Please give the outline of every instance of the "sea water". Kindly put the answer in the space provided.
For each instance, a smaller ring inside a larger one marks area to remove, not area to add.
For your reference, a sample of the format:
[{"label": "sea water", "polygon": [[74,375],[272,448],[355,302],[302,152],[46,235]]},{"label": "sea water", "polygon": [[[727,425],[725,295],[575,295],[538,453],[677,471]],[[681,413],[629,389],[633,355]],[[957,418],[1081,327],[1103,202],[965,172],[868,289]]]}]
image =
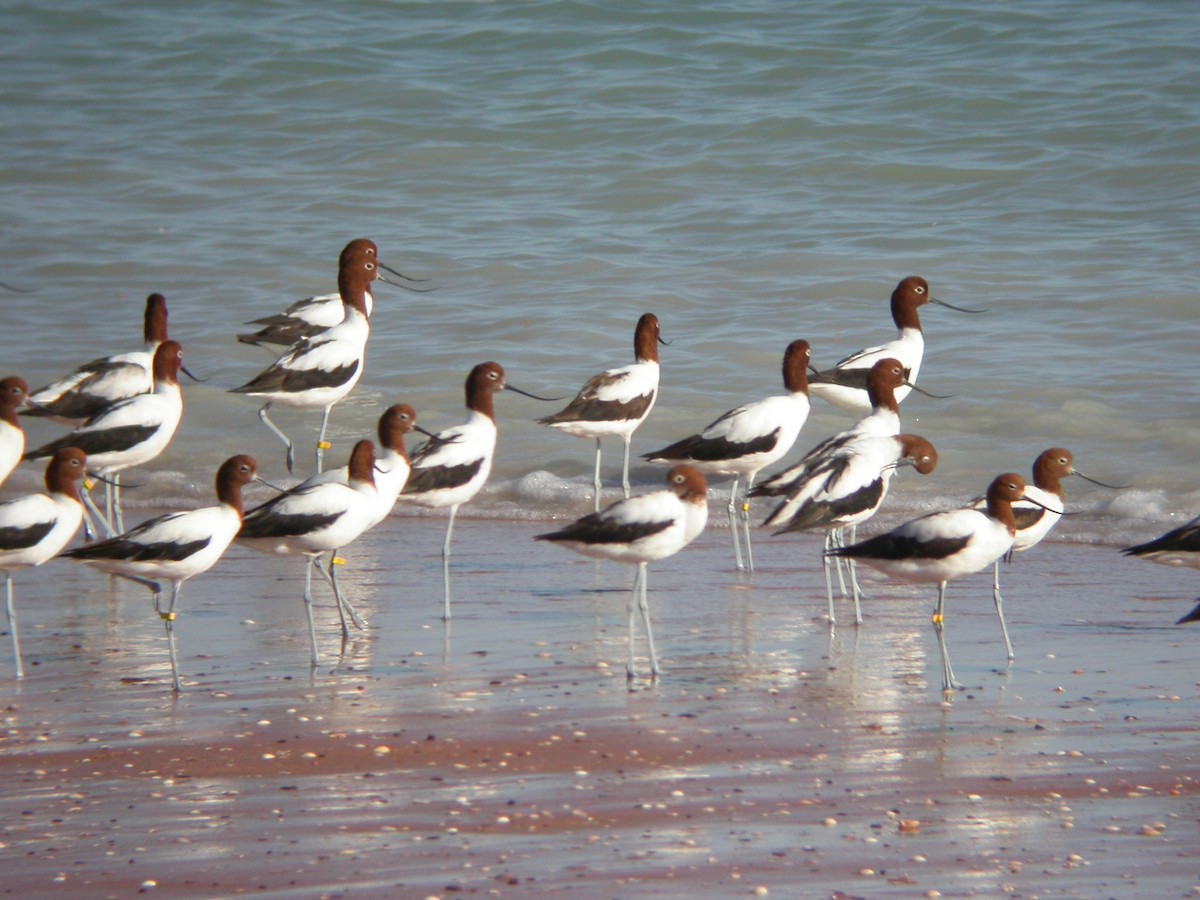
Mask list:
[{"label": "sea water", "polygon": [[[808,338],[818,367],[894,336],[887,298],[902,276],[922,274],[938,299],[988,312],[973,317],[932,305],[921,309],[928,348],[918,383],[943,400],[912,394],[901,407],[903,427],[935,443],[942,463],[928,479],[906,472],[894,484],[889,516],[965,503],[1002,471],[1025,473],[1043,448],[1069,447],[1080,470],[1121,490],[1068,480],[1064,539],[1121,541],[1132,531],[1161,528],[1200,512],[1196,276],[1200,245],[1200,18],[1190,4],[624,2],[202,3],[185,8],[59,0],[0,7],[5,48],[0,109],[0,282],[0,369],[41,385],[94,356],[138,348],[144,296],[162,291],[189,368],[208,381],[184,384],[185,418],[161,459],[127,476],[131,506],[203,503],[218,462],[237,451],[256,454],[267,477],[285,480],[282,445],[257,422],[255,400],[230,393],[275,358],[233,339],[243,323],[335,286],[337,252],[351,237],[373,237],[384,262],[426,282],[427,294],[378,285],[365,373],[354,394],[333,410],[331,460],[339,463],[390,402],[410,402],[429,429],[460,422],[465,374],[481,360],[498,360],[516,387],[569,398],[592,373],[632,362],[632,328],[642,311],[657,313],[665,339],[659,404],[634,438],[634,490],[659,486],[663,472],[636,457],[697,430],[728,408],[782,391],[779,360],[790,339]],[[499,394],[497,463],[488,488],[463,515],[575,516],[589,509],[593,445],[535,424],[558,406]],[[854,419],[818,401],[789,460]],[[309,467],[320,412],[281,411],[276,419],[298,440],[300,469]],[[605,449],[607,497],[618,497],[620,441]],[[38,484],[39,467],[26,463],[2,490],[5,497]],[[60,427],[31,421],[31,446],[58,435]]]}]

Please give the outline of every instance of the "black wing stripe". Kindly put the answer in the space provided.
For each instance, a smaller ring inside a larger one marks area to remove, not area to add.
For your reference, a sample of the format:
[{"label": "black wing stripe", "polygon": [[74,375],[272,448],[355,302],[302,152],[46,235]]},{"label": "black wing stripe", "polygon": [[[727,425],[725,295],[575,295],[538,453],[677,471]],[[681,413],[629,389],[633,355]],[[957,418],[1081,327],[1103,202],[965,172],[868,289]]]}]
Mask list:
[{"label": "black wing stripe", "polygon": [[425,493],[437,490],[457,488],[468,483],[475,477],[482,467],[484,460],[480,458],[472,463],[458,466],[437,466],[426,468],[413,469],[402,493],[407,494]]},{"label": "black wing stripe", "polygon": [[26,549],[37,545],[53,528],[56,523],[54,519],[21,527],[10,527],[0,528],[0,551],[12,551]]},{"label": "black wing stripe", "polygon": [[599,514],[593,513],[556,532],[537,535],[535,539],[586,544],[610,544],[629,543],[661,532],[669,528],[674,524],[674,520],[622,523],[603,520]]}]

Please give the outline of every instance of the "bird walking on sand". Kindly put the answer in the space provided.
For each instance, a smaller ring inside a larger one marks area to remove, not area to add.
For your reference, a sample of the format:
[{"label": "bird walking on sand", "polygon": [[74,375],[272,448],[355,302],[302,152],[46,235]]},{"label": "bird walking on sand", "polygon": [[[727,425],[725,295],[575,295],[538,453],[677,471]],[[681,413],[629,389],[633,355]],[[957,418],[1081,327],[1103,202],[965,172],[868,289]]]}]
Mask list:
[{"label": "bird walking on sand", "polygon": [[963,508],[928,514],[909,521],[888,532],[849,546],[831,548],[830,555],[860,560],[894,578],[915,583],[936,583],[938,588],[936,605],[932,619],[941,655],[944,693],[962,687],[955,679],[946,646],[944,631],[945,588],[948,581],[983,569],[1008,552],[1012,545],[1016,528],[1012,505],[1025,497],[1025,484],[1019,475],[1008,473],[997,477],[988,487],[986,509]]},{"label": "bird walking on sand", "polygon": [[810,381],[810,394],[838,407],[860,413],[867,411],[871,402],[866,387],[867,376],[875,361],[886,358],[898,359],[903,367],[908,385],[897,390],[896,401],[902,401],[916,382],[923,357],[924,338],[918,313],[919,307],[930,302],[963,313],[978,314],[986,311],[958,307],[932,297],[927,282],[918,276],[908,276],[900,282],[891,295],[891,314],[898,331],[898,338],[884,344],[859,350],[841,360],[832,367],[813,376]]},{"label": "bird walking on sand", "polygon": [[18,415],[25,405],[29,392],[28,383],[16,375],[0,379],[0,484],[3,484],[22,459],[25,447],[25,436]]},{"label": "bird walking on sand", "polygon": [[380,278],[377,265],[371,257],[354,256],[339,270],[338,281],[344,316],[339,323],[307,340],[296,343],[269,367],[245,384],[230,391],[265,399],[258,418],[287,446],[286,462],[289,473],[294,469],[294,443],[267,415],[273,405],[307,409],[318,408],[324,410],[316,449],[316,472],[322,471],[324,453],[330,446],[325,439],[331,408],[351,392],[361,377],[365,363],[366,346],[370,331],[366,300],[370,283]]},{"label": "bird walking on sand", "polygon": [[24,674],[12,578],[14,571],[43,564],[59,553],[77,532],[83,517],[83,510],[78,483],[85,476],[87,460],[84,452],[76,448],[63,448],[54,453],[46,469],[45,480],[47,493],[26,495],[0,504],[0,571],[4,572],[6,583],[6,610],[14,653],[16,678],[22,678]]},{"label": "bird walking on sand", "polygon": [[[377,428],[379,446],[374,469],[375,495],[375,508],[369,528],[375,527],[389,515],[411,472],[411,466],[405,443],[405,436],[415,430],[432,437],[431,433],[416,424],[416,411],[408,404],[395,404],[387,409],[380,417]],[[328,579],[341,607],[353,612],[342,596],[336,571],[346,562],[340,550],[335,548],[330,557],[328,570],[322,569],[319,558],[315,564],[319,572]],[[315,474],[296,487],[301,489],[323,483],[334,482],[349,484],[349,466],[342,466]]]},{"label": "bird walking on sand", "polygon": [[[1041,452],[1032,466],[1033,484],[1027,484],[1025,491],[1027,499],[1013,504],[1016,530],[1012,548],[1001,558],[1006,562],[1012,562],[1013,554],[1028,550],[1040,543],[1056,525],[1064,513],[1066,499],[1060,479],[1073,475],[1103,487],[1115,487],[1092,479],[1075,468],[1073,456],[1069,450],[1062,448],[1051,448]],[[993,565],[993,598],[1009,661],[1015,658],[1003,611],[1003,599],[1000,589],[1000,558]],[[986,498],[978,498],[973,505],[978,509],[986,505]]]},{"label": "bird walking on sand", "polygon": [[601,482],[601,443],[603,437],[611,435],[620,436],[624,444],[622,485],[625,498],[630,496],[629,469],[630,446],[633,433],[651,412],[657,396],[659,381],[659,362],[657,345],[668,343],[660,337],[659,320],[651,313],[645,313],[638,319],[634,339],[635,363],[624,367],[607,370],[590,378],[571,402],[557,413],[537,420],[542,424],[574,436],[595,439],[596,445],[594,473],[594,510],[600,510]]},{"label": "bird walking on sand", "polygon": [[[829,625],[836,624],[833,596],[831,569],[836,563],[829,552],[842,545],[843,529],[861,524],[874,516],[886,498],[891,480],[898,467],[911,464],[920,475],[930,474],[936,467],[938,458],[935,447],[922,437],[909,433],[895,436],[868,436],[852,441],[817,461],[764,522],[764,526],[777,527],[775,534],[821,529],[825,531],[823,563],[827,593]],[[852,570],[851,577],[856,625],[862,623],[860,595],[856,577]],[[846,561],[853,567],[855,561],[851,558]]]},{"label": "bird walking on sand", "polygon": [[23,414],[32,417],[45,417],[68,424],[78,424],[89,420],[121,400],[154,391],[153,360],[158,347],[168,339],[168,311],[163,294],[152,293],[146,299],[143,322],[144,349],[96,359],[82,365],[66,376],[33,392]]},{"label": "bird walking on sand", "polygon": [[178,342],[167,340],[156,349],[153,362],[154,391],[123,399],[108,407],[68,434],[25,454],[24,459],[44,458],[65,447],[77,447],[87,454],[89,471],[103,477],[111,475],[113,479],[106,490],[106,511],[102,518],[111,535],[124,531],[120,492],[120,472],[153,461],[166,449],[175,434],[183,413],[183,399],[177,376],[182,368],[183,351]]},{"label": "bird walking on sand", "polygon": [[[727,510],[736,569],[752,572],[754,568],[750,528],[750,496],[757,473],[781,458],[792,448],[809,414],[807,371],[810,357],[810,346],[806,340],[794,340],[787,346],[782,363],[783,381],[787,394],[774,396],[728,410],[698,433],[642,457],[652,462],[688,463],[707,476],[719,475],[734,476]],[[743,476],[746,480],[745,492],[739,503],[738,489]],[[745,558],[739,541],[739,526],[744,536]]]},{"label": "bird walking on sand", "polygon": [[[303,599],[309,635],[311,665],[315,668],[319,663],[315,625],[312,608],[312,571],[321,556],[348,545],[372,526],[379,506],[374,480],[375,458],[374,446],[370,440],[360,440],[355,445],[350,456],[347,484],[331,481],[293,488],[246,513],[236,538],[240,543],[265,553],[306,556],[306,563]],[[348,634],[345,618],[346,610],[340,592],[335,591],[344,640]]]},{"label": "bird walking on sand", "polygon": [[[218,505],[162,515],[149,519],[127,532],[105,540],[86,544],[60,554],[66,558],[84,563],[104,572],[125,577],[149,588],[154,593],[154,607],[165,627],[173,689],[177,694],[181,690],[175,644],[174,624],[180,588],[185,581],[208,570],[221,558],[241,527],[243,512],[242,488],[257,479],[257,464],[251,456],[237,455],[226,460],[217,471],[215,482]],[[166,609],[162,606],[163,581],[170,586],[170,594]]]},{"label": "bird walking on sand", "polygon": [[503,367],[494,362],[484,362],[475,366],[468,375],[465,386],[466,421],[437,433],[413,452],[412,470],[399,499],[430,508],[449,508],[450,512],[442,552],[444,597],[443,620],[451,619],[449,566],[453,528],[459,507],[474,497],[487,481],[492,467],[497,434],[494,410],[494,394],[502,390],[510,390],[534,399],[547,400],[507,384]]},{"label": "bird walking on sand", "polygon": [[635,678],[635,613],[639,610],[646,635],[651,675],[656,678],[660,671],[654,644],[647,598],[647,564],[677,553],[698,536],[707,522],[707,487],[705,478],[695,467],[686,464],[673,467],[667,472],[667,489],[621,500],[596,513],[590,514],[557,531],[538,535],[534,539],[551,541],[586,556],[636,565],[637,569],[627,605],[628,643],[627,680]]}]

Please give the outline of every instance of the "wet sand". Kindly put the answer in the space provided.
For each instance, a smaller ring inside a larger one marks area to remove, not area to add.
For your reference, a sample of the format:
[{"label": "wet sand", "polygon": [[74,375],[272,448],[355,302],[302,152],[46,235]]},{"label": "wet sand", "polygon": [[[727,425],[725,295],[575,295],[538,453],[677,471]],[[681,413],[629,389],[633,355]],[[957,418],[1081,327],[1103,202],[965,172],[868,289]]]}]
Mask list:
[{"label": "wet sand", "polygon": [[943,704],[938,656],[930,623],[933,588],[897,585],[865,572],[866,624],[827,628],[817,537],[759,538],[753,578],[731,572],[727,530],[710,530],[680,555],[650,568],[650,600],[664,677],[626,685],[624,599],[632,571],[529,540],[545,524],[462,519],[455,531],[454,621],[440,622],[442,518],[392,518],[351,550],[342,584],[372,625],[344,648],[326,590],[316,611],[324,665],[310,673],[300,598],[302,563],[235,550],[215,569],[185,586],[177,631],[184,695],[171,695],[163,632],[144,589],[60,562],[16,578],[28,677],[14,683],[7,636],[0,657],[6,723],[0,745],[4,895],[335,896],[853,896],[1178,897],[1200,884],[1196,839],[1200,808],[1196,631],[1171,625],[1200,591],[1197,575],[1122,558],[1112,547],[1045,543],[1004,569],[1006,606],[1017,659],[1007,666],[985,574],[950,585],[946,631],[957,676],[970,686]]}]

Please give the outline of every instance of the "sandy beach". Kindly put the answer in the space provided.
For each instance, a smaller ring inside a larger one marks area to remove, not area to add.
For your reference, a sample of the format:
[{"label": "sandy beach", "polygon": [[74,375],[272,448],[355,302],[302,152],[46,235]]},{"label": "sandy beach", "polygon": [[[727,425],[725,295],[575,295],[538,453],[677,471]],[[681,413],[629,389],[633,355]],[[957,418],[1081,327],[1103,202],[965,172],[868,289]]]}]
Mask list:
[{"label": "sandy beach", "polygon": [[394,517],[350,550],[342,584],[371,627],[342,649],[336,615],[323,588],[317,613],[323,665],[310,673],[300,596],[302,564],[234,549],[217,568],[185,586],[177,633],[185,693],[172,696],[161,626],[143,589],[61,562],[18,575],[17,594],[28,676],[15,683],[7,637],[2,657],[5,727],[0,745],[4,895],[112,896],[513,896],[1042,897],[1173,897],[1196,893],[1200,759],[1194,629],[1172,626],[1200,589],[1194,574],[1124,559],[1111,547],[1046,543],[1005,568],[1003,582],[1016,659],[1007,666],[985,573],[950,585],[946,633],[957,674],[969,687],[944,704],[930,614],[934,592],[864,573],[866,623],[854,629],[848,603],[835,630],[827,628],[817,536],[757,539],[759,570],[751,577],[731,572],[727,530],[711,529],[683,553],[650,568],[650,599],[663,677],[626,686],[624,601],[632,570],[531,541],[546,523],[461,519],[455,535],[453,622],[440,621],[442,518]]}]

